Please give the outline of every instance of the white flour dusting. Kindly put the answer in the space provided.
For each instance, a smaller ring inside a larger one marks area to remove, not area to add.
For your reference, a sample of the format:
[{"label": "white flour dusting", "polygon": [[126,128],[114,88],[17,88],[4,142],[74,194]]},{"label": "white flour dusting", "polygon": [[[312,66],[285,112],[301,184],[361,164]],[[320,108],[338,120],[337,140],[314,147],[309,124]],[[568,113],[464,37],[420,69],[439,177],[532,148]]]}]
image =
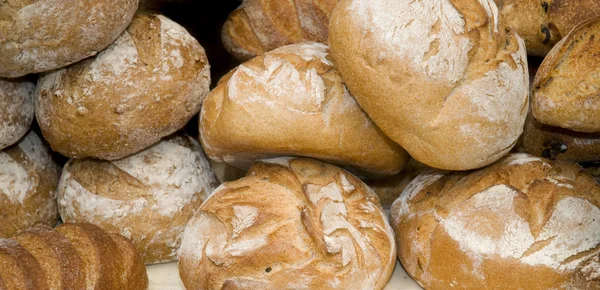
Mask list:
[{"label": "white flour dusting", "polygon": [[18,163],[7,154],[4,152],[0,152],[0,193],[4,194],[13,204],[18,205],[23,203],[29,192],[35,185],[24,167]]},{"label": "white flour dusting", "polygon": [[49,167],[53,165],[53,161],[51,156],[46,147],[43,143],[41,139],[35,133],[31,132],[23,138],[18,144],[18,146],[25,154],[29,159],[37,165],[39,169],[44,169]]}]

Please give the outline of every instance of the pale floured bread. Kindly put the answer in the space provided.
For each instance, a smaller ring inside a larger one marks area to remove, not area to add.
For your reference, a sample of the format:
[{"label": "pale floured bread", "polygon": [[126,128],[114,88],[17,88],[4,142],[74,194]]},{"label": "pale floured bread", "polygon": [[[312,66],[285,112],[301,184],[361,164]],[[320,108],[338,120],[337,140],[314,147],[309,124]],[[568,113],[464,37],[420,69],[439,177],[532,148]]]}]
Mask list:
[{"label": "pale floured bread", "polygon": [[425,164],[440,169],[463,170],[478,168],[492,163],[509,152],[521,134],[528,107],[528,77],[525,47],[522,40],[512,31],[506,28],[492,0],[434,0],[412,1],[388,0],[342,0],[335,9],[331,18],[329,40],[333,60],[352,94],[381,130],[408,151],[411,156]]},{"label": "pale floured bread", "polygon": [[195,211],[215,188],[218,184],[209,162],[204,155],[198,142],[187,136],[175,136],[166,139],[151,147],[134,155],[115,161],[105,161],[94,159],[72,159],[64,167],[58,191],[59,209],[64,222],[90,222],[110,232],[119,233],[131,239],[141,254],[146,264],[175,261],[184,227]]},{"label": "pale floured bread", "polygon": [[35,86],[33,83],[22,79],[16,80],[4,79],[0,78],[0,150],[17,142],[22,136],[26,134],[33,120],[34,114],[34,107],[33,94]]},{"label": "pale floured bread", "polygon": [[525,154],[512,154],[489,167],[478,171],[455,173],[432,171],[418,176],[407,188],[391,209],[392,222],[396,235],[399,259],[409,274],[426,289],[501,289],[505,290],[520,289],[542,290],[551,289],[600,289],[600,266],[598,259],[600,252],[600,186],[589,173],[577,164],[563,161],[552,161]]},{"label": "pale floured bread", "polygon": [[361,181],[347,172],[336,167],[311,159],[278,158],[255,162],[245,178],[221,185],[201,207],[186,227],[179,253],[180,259],[180,275],[187,289],[376,289],[382,289],[391,275],[395,263],[393,234],[376,195]]},{"label": "pale floured bread", "polygon": [[304,41],[312,41],[326,43],[328,34],[329,19],[334,8],[339,0],[293,0],[289,1],[271,0],[244,0],[240,6],[230,14],[222,29],[222,40],[225,48],[235,57],[242,62],[281,46]]},{"label": "pale floured bread", "polygon": [[527,49],[528,54],[538,56],[544,56],[551,50],[553,46],[569,33],[569,31],[581,22],[600,16],[600,2],[596,0],[495,0],[500,10],[500,13],[510,27],[514,28],[517,33],[524,39]]},{"label": "pale floured bread", "polygon": [[43,134],[54,150],[68,157],[77,158],[91,157],[114,160],[136,153],[180,129],[199,111],[203,99],[208,93],[210,81],[209,65],[203,48],[184,28],[161,15],[137,15],[128,28],[113,44],[97,56],[74,65],[42,76],[36,90],[36,116]]},{"label": "pale floured bread", "polygon": [[383,179],[369,180],[364,182],[378,195],[381,204],[384,209],[389,209],[394,201],[399,197],[409,183],[418,175],[423,172],[430,170],[431,168],[411,158],[400,172],[392,176]]},{"label": "pale floured bread", "polygon": [[366,173],[378,175],[391,175],[397,173],[408,159],[408,155],[403,149],[388,138],[376,127],[346,89],[341,77],[328,58],[328,47],[324,44],[307,42],[281,47],[244,63],[222,78],[204,102],[200,117],[200,130],[202,145],[211,159],[247,169],[255,159],[282,156],[303,156],[316,158],[345,167],[351,167]]},{"label": "pale floured bread", "polygon": [[600,97],[600,68],[598,64],[598,55],[600,51],[600,39],[597,35],[600,31],[600,18],[582,23],[575,28],[552,49],[541,65],[532,84],[532,113],[536,120],[544,124],[564,128],[575,131],[591,133],[600,132]]},{"label": "pale floured bread", "polygon": [[38,224],[53,226],[58,220],[58,214],[56,200],[56,191],[60,175],[60,168],[52,159],[49,148],[43,142],[34,132],[30,132],[18,143],[0,152],[0,237],[11,237],[32,226]]},{"label": "pale floured bread", "polygon": [[52,70],[71,64],[93,55],[110,45],[126,28],[129,24],[138,6],[138,0],[17,0],[13,1],[1,1],[0,6],[0,70],[0,77],[15,77]]}]

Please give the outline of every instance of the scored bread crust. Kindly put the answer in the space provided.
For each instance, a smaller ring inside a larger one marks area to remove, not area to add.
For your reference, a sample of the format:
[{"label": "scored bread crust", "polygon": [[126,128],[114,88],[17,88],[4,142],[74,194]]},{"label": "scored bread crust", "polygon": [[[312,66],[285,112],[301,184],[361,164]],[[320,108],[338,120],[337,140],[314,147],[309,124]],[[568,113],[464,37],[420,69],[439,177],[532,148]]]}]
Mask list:
[{"label": "scored bread crust", "polygon": [[278,48],[241,65],[222,78],[204,102],[200,117],[200,132],[202,144],[208,156],[212,159],[246,169],[257,159],[281,156],[303,156],[317,158],[342,166],[357,169],[361,175],[391,175],[397,173],[409,158],[406,152],[382,133],[373,123],[346,89],[341,77],[328,58],[328,46],[310,41]]},{"label": "scored bread crust", "polygon": [[435,290],[455,287],[465,289],[600,289],[600,266],[596,261],[600,251],[600,187],[593,177],[577,164],[563,161],[552,161],[525,154],[513,154],[482,170],[467,172],[453,172],[432,171],[418,176],[407,188],[393,205],[391,211],[392,225],[396,233],[398,256],[408,273],[424,288]]},{"label": "scored bread crust", "polygon": [[26,134],[33,120],[34,114],[34,104],[33,95],[35,84],[25,79],[17,79],[13,80],[0,78],[0,150],[14,144]]},{"label": "scored bread crust", "polygon": [[508,153],[515,144],[522,131],[528,107],[528,65],[523,41],[515,32],[507,28],[499,17],[496,5],[490,0],[435,0],[413,1],[383,0],[342,0],[336,7],[331,18],[329,40],[331,55],[346,84],[361,106],[385,134],[406,149],[413,158],[431,167],[453,170],[464,170],[478,168],[492,163]]},{"label": "scored bread crust", "polygon": [[138,14],[127,29],[112,45],[95,57],[42,76],[36,89],[36,117],[45,138],[55,151],[72,158],[94,157],[101,159],[115,160],[138,152],[180,129],[199,111],[204,97],[208,94],[210,81],[209,65],[203,48],[183,27],[161,15]]},{"label": "scored bread crust", "polygon": [[204,203],[186,228],[179,253],[180,261],[180,275],[187,289],[382,289],[390,278],[395,264],[395,248],[391,229],[377,197],[365,184],[349,173],[337,167],[306,158],[278,158],[255,162],[246,177],[233,182],[223,183]]},{"label": "scored bread crust", "polygon": [[332,11],[339,0],[294,0],[290,1],[270,0],[244,0],[242,4],[230,14],[223,27],[221,37],[224,45],[228,52],[241,61],[245,61],[281,46],[306,41],[311,41],[327,43],[329,21]]},{"label": "scored bread crust", "polygon": [[63,67],[94,55],[112,43],[126,28],[129,24],[138,6],[138,0],[17,0],[15,1],[4,1],[0,7],[0,73],[0,77],[17,77],[32,73],[38,73]]}]

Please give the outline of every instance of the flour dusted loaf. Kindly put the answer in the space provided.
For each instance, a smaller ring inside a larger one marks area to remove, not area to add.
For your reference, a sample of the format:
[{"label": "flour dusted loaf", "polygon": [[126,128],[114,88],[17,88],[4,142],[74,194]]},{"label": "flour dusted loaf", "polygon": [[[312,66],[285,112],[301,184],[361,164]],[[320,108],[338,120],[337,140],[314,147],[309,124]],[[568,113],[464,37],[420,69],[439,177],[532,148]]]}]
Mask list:
[{"label": "flour dusted loaf", "polygon": [[304,41],[327,42],[329,21],[332,11],[339,0],[293,0],[289,1],[271,0],[245,0],[238,8],[230,14],[222,29],[222,40],[225,48],[235,57],[242,62],[281,46]]},{"label": "flour dusted loaf", "polygon": [[31,228],[12,239],[0,239],[0,286],[4,289],[16,290],[25,289],[74,289],[97,290],[105,289],[144,290],[148,288],[148,278],[141,258],[129,240],[121,236],[107,233],[94,225],[84,224],[64,224],[55,229],[45,226]]},{"label": "flour dusted loaf", "polygon": [[527,49],[528,54],[538,56],[544,56],[551,50],[553,46],[569,33],[570,30],[580,23],[596,17],[600,17],[600,3],[596,0],[495,0],[499,7],[500,13],[510,27],[514,28],[517,33],[524,39]]},{"label": "flour dusted loaf", "polygon": [[36,116],[44,136],[55,151],[72,158],[92,157],[111,160],[118,159],[138,152],[180,129],[199,111],[203,99],[208,93],[210,81],[209,66],[203,48],[184,28],[163,16],[141,14],[136,16],[126,31],[109,47],[97,56],[74,65],[42,76],[36,91]]},{"label": "flour dusted loaf", "polygon": [[463,170],[478,168],[494,162],[509,152],[521,134],[528,107],[528,78],[526,54],[522,39],[504,25],[492,0],[434,0],[412,1],[390,0],[341,0],[331,17],[329,40],[331,55],[346,84],[361,106],[379,127],[393,140],[399,143],[415,159],[427,165],[440,169]]},{"label": "flour dusted loaf", "polygon": [[368,180],[364,182],[378,195],[382,208],[389,209],[394,201],[399,197],[409,183],[418,175],[423,172],[427,171],[431,168],[418,162],[417,160],[411,159],[398,174],[382,179]]},{"label": "flour dusted loaf", "polygon": [[203,147],[211,159],[247,169],[255,159],[282,156],[304,156],[317,158],[336,164],[355,168],[363,172],[378,175],[391,175],[398,172],[409,158],[406,152],[388,138],[375,126],[346,89],[341,77],[328,58],[328,47],[324,44],[307,42],[282,47],[244,63],[222,78],[204,102],[200,117],[200,131]]},{"label": "flour dusted loaf", "polygon": [[0,69],[0,77],[17,77],[32,73],[38,73],[63,67],[94,55],[112,43],[128,26],[138,6],[138,0],[15,0],[0,2]]},{"label": "flour dusted loaf", "polygon": [[0,78],[0,150],[15,143],[26,134],[33,120],[34,114],[34,103],[33,96],[35,85],[30,81],[23,79],[19,79],[13,80]]},{"label": "flour dusted loaf", "polygon": [[115,161],[105,161],[94,159],[72,159],[64,167],[58,192],[59,208],[63,220],[67,222],[87,222],[92,223],[110,232],[116,232],[130,238],[141,254],[146,264],[175,261],[184,227],[195,211],[217,186],[217,181],[208,161],[202,152],[199,143],[189,136],[177,135],[166,139],[151,147],[134,155]]},{"label": "flour dusted loaf", "polygon": [[11,237],[28,228],[37,224],[52,226],[58,221],[58,214],[56,200],[56,191],[60,175],[60,168],[52,159],[49,149],[37,135],[32,131],[16,144],[0,152],[0,238]]},{"label": "flour dusted loaf", "polygon": [[336,167],[311,159],[278,158],[255,162],[245,178],[221,185],[200,208],[186,227],[179,253],[180,261],[179,268],[181,277],[187,289],[372,289],[376,290],[384,287],[393,271],[395,263],[395,248],[391,228],[375,194],[361,181],[347,172]]},{"label": "flour dusted loaf", "polygon": [[532,114],[540,123],[568,129],[575,131],[591,133],[600,132],[600,75],[600,70],[598,54],[600,53],[600,18],[582,23],[575,28],[554,47],[542,63],[535,77],[532,87]]},{"label": "flour dusted loaf", "polygon": [[391,208],[392,224],[396,233],[398,256],[408,273],[425,289],[529,289],[533,290],[560,289],[600,289],[600,186],[589,173],[577,164],[563,161],[552,161],[525,154],[512,154],[489,167],[477,171],[456,173],[433,171],[418,176],[407,188]]}]

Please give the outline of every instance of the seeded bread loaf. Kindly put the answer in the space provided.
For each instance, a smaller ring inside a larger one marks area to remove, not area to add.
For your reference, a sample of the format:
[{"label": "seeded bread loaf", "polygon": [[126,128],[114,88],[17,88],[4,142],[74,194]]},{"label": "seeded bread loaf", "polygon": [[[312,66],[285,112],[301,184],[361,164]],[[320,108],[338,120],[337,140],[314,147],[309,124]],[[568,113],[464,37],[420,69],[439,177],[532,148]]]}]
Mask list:
[{"label": "seeded bread loaf", "polygon": [[35,85],[30,81],[23,79],[4,79],[0,78],[0,150],[15,143],[26,134],[33,120],[34,114],[34,103],[33,96]]}]

